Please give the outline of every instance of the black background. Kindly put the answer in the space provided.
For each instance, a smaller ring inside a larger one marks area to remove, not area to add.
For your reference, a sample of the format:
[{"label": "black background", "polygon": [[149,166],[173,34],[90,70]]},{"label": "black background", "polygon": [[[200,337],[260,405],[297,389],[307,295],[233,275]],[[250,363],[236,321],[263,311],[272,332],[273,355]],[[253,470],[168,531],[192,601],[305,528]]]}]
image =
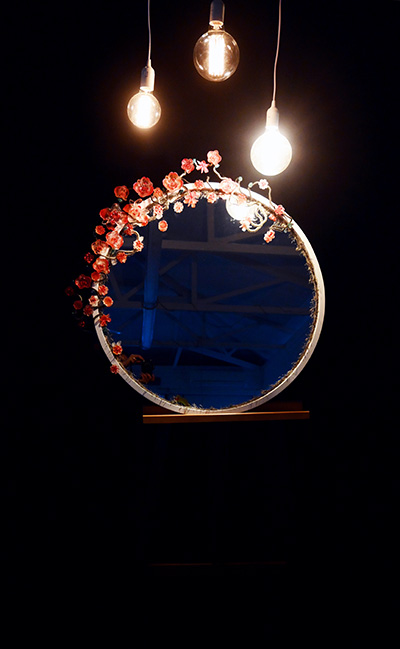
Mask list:
[{"label": "black background", "polygon": [[311,412],[311,421],[243,424],[234,430],[227,424],[145,427],[141,423],[142,400],[122,381],[109,373],[108,361],[96,345],[95,337],[76,329],[64,289],[86,267],[83,258],[90,245],[99,210],[113,202],[113,188],[147,175],[157,184],[186,157],[205,158],[209,149],[218,149],[223,157],[221,172],[230,177],[243,176],[246,183],[258,177],[249,160],[250,145],[262,130],[272,94],[272,71],[276,44],[277,2],[226,2],[226,28],[238,41],[242,58],[234,77],[221,84],[207,83],[192,66],[193,43],[207,29],[208,2],[186,3],[152,2],[152,62],[156,72],[155,94],[162,105],[161,121],[149,132],[138,132],[126,117],[126,103],[136,91],[147,54],[147,3],[18,3],[7,16],[7,58],[11,72],[3,102],[9,110],[3,125],[10,202],[3,219],[10,226],[3,269],[4,294],[7,399],[4,431],[11,470],[7,488],[10,552],[7,558],[13,586],[33,593],[40,583],[68,585],[101,583],[99,574],[117,582],[128,575],[155,574],[152,563],[210,563],[233,574],[235,569],[221,564],[251,562],[257,575],[283,583],[290,570],[324,575],[342,568],[347,576],[373,570],[390,575],[394,558],[391,527],[398,488],[397,467],[399,447],[393,406],[396,389],[396,208],[394,194],[398,171],[397,108],[399,3],[284,3],[277,96],[281,125],[293,145],[293,162],[283,174],[271,179],[273,201],[283,204],[308,236],[319,260],[326,285],[326,317],[319,344],[305,370],[281,397],[300,399]]}]

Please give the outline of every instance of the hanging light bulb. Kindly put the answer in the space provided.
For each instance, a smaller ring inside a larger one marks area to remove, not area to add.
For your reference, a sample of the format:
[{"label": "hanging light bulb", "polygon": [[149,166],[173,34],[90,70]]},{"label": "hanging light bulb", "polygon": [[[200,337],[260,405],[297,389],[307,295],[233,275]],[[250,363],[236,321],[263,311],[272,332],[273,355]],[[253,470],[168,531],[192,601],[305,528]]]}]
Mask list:
[{"label": "hanging light bulb", "polygon": [[255,141],[251,149],[250,155],[252,164],[261,174],[269,176],[276,175],[280,173],[286,169],[290,162],[292,157],[292,148],[288,140],[279,130],[279,112],[275,105],[274,100],[267,112],[267,119],[265,132]]},{"label": "hanging light bulb", "polygon": [[225,4],[219,0],[213,0],[210,7],[210,15],[209,22],[211,29],[200,37],[196,43],[193,55],[195,67],[201,76],[210,81],[223,81],[229,78],[236,70],[239,62],[240,55],[238,46],[234,38],[223,29],[224,25]]},{"label": "hanging light bulb", "polygon": [[154,89],[155,72],[149,59],[148,65],[142,68],[140,89],[138,93],[133,96],[128,103],[127,110],[128,116],[131,122],[136,126],[140,128],[145,129],[152,127],[159,121],[161,114],[161,107],[157,99],[152,93]]},{"label": "hanging light bulb", "polygon": [[151,38],[150,15],[150,0],[148,0],[148,33],[149,39],[147,64],[142,70],[140,88],[139,92],[132,97],[128,103],[127,110],[128,116],[131,122],[136,126],[143,129],[151,128],[159,121],[161,114],[161,107],[156,97],[152,94],[154,90],[155,76],[155,72],[151,64]]},{"label": "hanging light bulb", "polygon": [[250,204],[246,201],[242,203],[235,194],[231,194],[226,201],[226,209],[231,218],[238,221],[242,221],[246,219],[252,219],[256,207],[255,204]]},{"label": "hanging light bulb", "polygon": [[261,174],[269,176],[278,174],[285,170],[291,161],[292,155],[292,147],[287,139],[279,130],[279,112],[276,106],[275,95],[276,97],[276,73],[280,39],[281,23],[281,0],[279,0],[279,7],[278,34],[276,53],[274,67],[273,92],[273,97],[270,108],[267,110],[265,131],[254,143],[251,149],[250,156],[252,164]]}]

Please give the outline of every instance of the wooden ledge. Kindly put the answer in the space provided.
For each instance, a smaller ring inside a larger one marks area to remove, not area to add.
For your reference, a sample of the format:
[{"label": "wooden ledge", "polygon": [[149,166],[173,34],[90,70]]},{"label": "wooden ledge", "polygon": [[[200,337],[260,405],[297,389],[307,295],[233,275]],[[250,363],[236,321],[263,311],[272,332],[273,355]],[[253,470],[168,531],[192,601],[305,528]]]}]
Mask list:
[{"label": "wooden ledge", "polygon": [[310,418],[310,411],[302,409],[302,404],[298,402],[280,403],[272,404],[268,407],[264,406],[263,410],[256,409],[251,411],[231,413],[207,412],[203,414],[195,414],[173,413],[157,406],[145,406],[143,409],[143,424],[164,424],[209,423],[216,422],[220,423],[262,421],[271,420],[302,420]]}]

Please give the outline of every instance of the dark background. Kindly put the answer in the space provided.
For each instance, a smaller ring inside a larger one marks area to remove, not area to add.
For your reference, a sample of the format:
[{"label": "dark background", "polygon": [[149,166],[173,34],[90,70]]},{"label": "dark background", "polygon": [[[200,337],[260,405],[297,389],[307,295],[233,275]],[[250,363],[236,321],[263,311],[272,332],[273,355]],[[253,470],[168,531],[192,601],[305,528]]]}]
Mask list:
[{"label": "dark background", "polygon": [[291,141],[294,157],[287,171],[271,180],[273,201],[283,204],[305,232],[318,256],[326,286],[326,317],[319,344],[305,370],[280,398],[301,400],[311,412],[310,421],[243,424],[234,430],[229,424],[142,426],[142,401],[122,380],[111,375],[94,336],[76,328],[64,289],[82,271],[99,210],[113,202],[113,188],[148,175],[157,185],[170,170],[178,170],[182,157],[204,158],[210,148],[221,151],[223,175],[244,177],[244,184],[258,177],[249,160],[251,144],[264,127],[265,111],[271,103],[278,2],[227,1],[225,25],[240,45],[241,61],[232,79],[214,85],[199,77],[192,63],[193,45],[207,27],[209,2],[152,2],[152,62],[156,72],[155,94],[162,105],[161,121],[149,132],[136,130],[126,117],[126,103],[136,91],[147,54],[147,2],[17,4],[8,17],[7,58],[11,72],[4,101],[10,112],[3,125],[10,205],[3,217],[10,230],[3,269],[7,350],[6,455],[11,470],[7,490],[10,550],[7,560],[14,586],[34,591],[39,579],[53,583],[98,583],[100,573],[118,581],[120,574],[154,573],[151,563],[210,563],[221,570],[236,570],[220,564],[252,562],[257,575],[283,583],[290,570],[318,574],[344,569],[345,575],[373,570],[390,575],[394,558],[391,524],[398,492],[398,441],[394,411],[395,383],[396,235],[397,210],[394,195],[398,174],[397,108],[399,3],[284,3],[277,95],[281,126]]}]

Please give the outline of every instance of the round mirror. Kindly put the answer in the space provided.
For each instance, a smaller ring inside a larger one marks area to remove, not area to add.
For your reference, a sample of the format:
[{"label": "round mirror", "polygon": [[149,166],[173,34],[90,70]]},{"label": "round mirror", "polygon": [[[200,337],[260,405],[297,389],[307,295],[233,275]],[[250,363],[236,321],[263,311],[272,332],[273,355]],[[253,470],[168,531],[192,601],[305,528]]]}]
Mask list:
[{"label": "round mirror", "polygon": [[[321,330],[324,312],[324,286],[318,262],[308,240],[292,218],[261,194],[240,188],[241,201],[237,202],[235,194],[220,190],[222,183],[207,182],[206,192],[196,191],[196,184],[186,184],[162,212],[141,231],[143,243],[137,233],[124,237],[123,250],[137,248],[141,252],[127,258],[125,263],[111,264],[108,273],[101,281],[112,304],[111,320],[105,324],[97,310],[94,314],[96,331],[102,346],[112,364],[112,369],[147,399],[173,411],[191,413],[246,411],[260,405],[278,394],[297,376],[312,354]],[[264,236],[261,227],[272,218],[272,226]]]}]

